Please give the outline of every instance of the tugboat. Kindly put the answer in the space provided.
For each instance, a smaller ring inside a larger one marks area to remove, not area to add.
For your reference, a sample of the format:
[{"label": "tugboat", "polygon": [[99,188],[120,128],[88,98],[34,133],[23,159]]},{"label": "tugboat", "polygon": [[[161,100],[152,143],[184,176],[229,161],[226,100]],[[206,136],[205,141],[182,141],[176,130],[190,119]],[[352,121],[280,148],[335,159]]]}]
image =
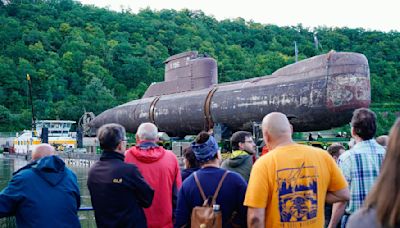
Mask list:
[{"label": "tugboat", "polygon": [[29,90],[29,96],[31,105],[32,113],[32,126],[31,130],[25,130],[22,132],[16,134],[16,137],[13,141],[13,146],[9,152],[24,155],[28,155],[41,143],[48,143],[54,146],[56,150],[60,151],[64,151],[66,149],[74,149],[77,145],[77,139],[72,137],[72,133],[70,131],[72,124],[76,123],[75,121],[65,120],[36,120],[32,97],[32,84],[31,77],[27,73],[26,78],[28,82]]},{"label": "tugboat", "polygon": [[[76,123],[75,121],[63,120],[40,120],[36,122],[36,128],[34,131],[30,130],[24,130],[21,134],[17,133],[16,137],[13,141],[13,151],[17,154],[30,154],[34,150],[36,146],[43,142],[46,142],[54,146],[56,150],[63,151],[68,149],[72,149],[76,148],[77,142],[75,136],[74,138],[71,131],[70,133],[71,126]],[[47,130],[47,138],[46,136],[46,132]]]}]

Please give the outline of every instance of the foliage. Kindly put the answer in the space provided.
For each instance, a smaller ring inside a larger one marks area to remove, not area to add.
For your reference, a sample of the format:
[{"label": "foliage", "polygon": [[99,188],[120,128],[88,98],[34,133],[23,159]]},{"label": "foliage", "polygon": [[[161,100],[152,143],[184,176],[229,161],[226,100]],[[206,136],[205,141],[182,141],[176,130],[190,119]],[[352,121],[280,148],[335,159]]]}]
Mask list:
[{"label": "foliage", "polygon": [[390,102],[392,103],[388,103],[376,104],[372,105],[371,108],[376,114],[377,116],[377,130],[376,134],[377,136],[384,135],[388,135],[390,130],[390,129],[396,120],[396,118],[400,116],[400,103],[396,103]]},{"label": "foliage", "polygon": [[[306,28],[301,25],[286,27],[262,24],[240,18],[220,21],[199,11],[181,10],[182,11],[169,10],[153,11],[145,8],[135,15],[128,10],[119,13],[84,5],[72,0],[7,0],[0,5],[0,129],[5,130],[28,128],[30,123],[27,101],[27,84],[25,78],[28,72],[31,76],[34,92],[33,97],[38,119],[69,119],[77,121],[84,110],[91,111],[98,114],[106,109],[133,99],[140,98],[150,83],[163,80],[164,66],[163,62],[167,57],[184,51],[195,50],[205,53],[217,59],[219,71],[219,82],[232,81],[270,74],[277,69],[294,62],[294,42],[296,41],[299,52],[299,59],[303,59],[327,52],[333,49],[337,51],[351,51],[365,54],[369,60],[371,75],[372,97],[373,103],[395,102],[400,100],[400,80],[398,76],[400,68],[400,33],[394,32],[367,31],[363,29],[337,28],[320,27],[316,28]],[[316,33],[319,41],[316,50],[313,34]]]}]

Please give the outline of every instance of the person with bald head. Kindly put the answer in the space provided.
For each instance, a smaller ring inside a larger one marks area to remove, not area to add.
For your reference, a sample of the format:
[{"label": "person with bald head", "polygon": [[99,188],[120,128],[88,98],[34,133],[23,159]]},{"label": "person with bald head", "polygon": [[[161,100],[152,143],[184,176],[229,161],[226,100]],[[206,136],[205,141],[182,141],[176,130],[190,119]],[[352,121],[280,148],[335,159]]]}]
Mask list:
[{"label": "person with bald head", "polygon": [[32,155],[32,161],[35,161],[41,158],[46,156],[50,156],[55,154],[55,148],[48,144],[40,144],[33,150]]},{"label": "person with bald head", "polygon": [[136,165],[146,181],[155,191],[152,205],[144,210],[147,221],[148,228],[168,227],[173,228],[173,213],[176,206],[177,195],[182,182],[179,166],[177,158],[173,152],[165,149],[161,146],[157,145],[158,137],[158,129],[153,123],[142,123],[138,128],[136,134],[136,145],[127,150],[125,154],[125,162]]},{"label": "person with bald head", "polygon": [[321,149],[295,143],[292,139],[293,128],[284,114],[278,112],[274,112],[265,116],[262,123],[262,127],[263,139],[270,152],[257,160],[252,169],[244,203],[248,208],[247,226],[252,227],[324,227],[324,210],[325,202],[330,203],[349,200],[349,191],[347,183],[333,158],[325,151]]},{"label": "person with bald head", "polygon": [[80,194],[76,176],[65,164],[58,156],[54,155],[55,151],[51,145],[47,144],[41,144],[36,147],[32,154],[33,161],[15,172],[7,187],[0,192],[0,217],[16,216],[17,227],[81,227],[77,213],[80,206]]}]

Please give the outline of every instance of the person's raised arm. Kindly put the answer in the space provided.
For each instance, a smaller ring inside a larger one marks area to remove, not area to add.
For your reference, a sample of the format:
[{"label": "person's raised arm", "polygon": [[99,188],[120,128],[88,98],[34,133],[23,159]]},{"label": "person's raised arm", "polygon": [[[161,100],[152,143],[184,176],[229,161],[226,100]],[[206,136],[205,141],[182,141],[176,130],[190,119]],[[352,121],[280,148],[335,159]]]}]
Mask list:
[{"label": "person's raised arm", "polygon": [[126,183],[124,182],[129,188],[133,189],[134,192],[137,197],[138,203],[141,207],[147,208],[151,206],[154,195],[154,191],[151,186],[147,183],[135,165],[132,165],[131,169],[127,172]]},{"label": "person's raised arm", "polygon": [[8,186],[0,192],[0,218],[15,215],[18,206],[20,202],[24,197],[23,192],[22,190],[24,185],[23,183],[23,179],[20,175],[15,175],[8,184]]},{"label": "person's raised arm", "polygon": [[342,202],[349,201],[350,197],[350,192],[348,188],[348,187],[345,188],[337,191],[331,192],[327,192],[326,199],[326,203],[331,204],[339,202]]},{"label": "person's raised arm", "polygon": [[332,204],[333,202],[332,214],[330,222],[328,227],[336,227],[344,213],[346,205],[346,203],[350,198],[350,192],[347,186],[346,188],[333,192],[328,192],[326,198],[326,203]]},{"label": "person's raised arm", "polygon": [[336,228],[340,221],[345,211],[346,203],[347,202],[336,202],[338,203],[334,203],[332,209],[332,214],[331,219],[329,223],[328,228]]},{"label": "person's raised arm", "polygon": [[256,208],[250,207],[248,208],[247,219],[247,224],[249,228],[264,228],[265,226],[265,208]]},{"label": "person's raised arm", "polygon": [[[344,157],[343,155],[339,157],[339,162],[342,166],[340,167],[342,171],[340,171],[339,167],[333,161],[333,159],[331,159],[332,164],[331,183],[328,190],[326,197],[326,202],[332,204],[333,202],[332,214],[330,222],[328,227],[336,227],[344,213],[346,205],[346,202],[350,200],[350,196],[349,185],[351,178],[349,169],[348,164],[348,160],[342,161]],[[329,191],[329,189],[334,189],[337,191]]]},{"label": "person's raised arm", "polygon": [[177,204],[178,192],[182,185],[182,178],[178,162],[176,159],[175,174],[175,179],[172,188],[172,202],[173,210],[175,211]]}]

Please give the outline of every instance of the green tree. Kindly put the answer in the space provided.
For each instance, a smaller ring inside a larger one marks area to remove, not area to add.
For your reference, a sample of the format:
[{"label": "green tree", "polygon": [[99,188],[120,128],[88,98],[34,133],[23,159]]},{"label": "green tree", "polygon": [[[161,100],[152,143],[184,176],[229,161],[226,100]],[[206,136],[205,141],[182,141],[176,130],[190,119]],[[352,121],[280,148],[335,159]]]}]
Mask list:
[{"label": "green tree", "polygon": [[92,78],[96,77],[100,79],[108,85],[110,86],[112,84],[113,80],[110,75],[107,69],[103,67],[104,61],[97,56],[88,56],[88,57],[83,63],[83,67],[82,72],[85,79],[85,81],[89,82]]},{"label": "green tree", "polygon": [[2,105],[0,105],[0,129],[4,127],[2,126],[7,126],[7,125],[10,120],[11,114],[9,110],[5,107]]},{"label": "green tree", "polygon": [[88,85],[86,85],[84,92],[83,90],[82,99],[82,103],[83,107],[82,108],[86,110],[93,110],[94,114],[98,114],[104,110],[105,110],[114,106],[115,106],[115,98],[112,92],[104,86],[102,82],[99,78],[95,77],[93,77]]}]

